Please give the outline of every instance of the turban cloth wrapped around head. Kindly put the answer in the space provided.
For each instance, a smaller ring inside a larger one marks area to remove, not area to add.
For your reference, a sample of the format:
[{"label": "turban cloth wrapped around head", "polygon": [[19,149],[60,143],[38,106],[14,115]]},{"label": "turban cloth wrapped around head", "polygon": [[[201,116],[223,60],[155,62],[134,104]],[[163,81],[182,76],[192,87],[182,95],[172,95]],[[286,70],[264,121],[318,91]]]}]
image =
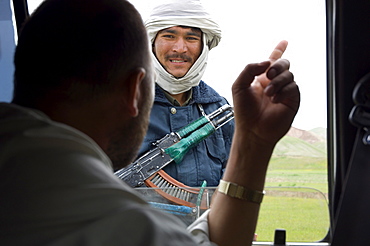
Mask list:
[{"label": "turban cloth wrapped around head", "polygon": [[178,94],[187,91],[192,87],[198,85],[204,73],[207,63],[209,50],[217,46],[221,38],[221,31],[219,25],[211,18],[209,14],[202,5],[199,0],[192,0],[188,1],[180,0],[173,0],[173,1],[165,3],[154,8],[149,18],[145,23],[145,24],[151,44],[155,41],[156,36],[159,31],[174,26],[185,26],[199,28],[202,32],[204,45],[201,54],[197,60],[189,70],[186,75],[180,78],[177,78],[167,72],[152,53],[155,69],[157,74],[157,78],[156,82],[165,90],[172,94]]}]

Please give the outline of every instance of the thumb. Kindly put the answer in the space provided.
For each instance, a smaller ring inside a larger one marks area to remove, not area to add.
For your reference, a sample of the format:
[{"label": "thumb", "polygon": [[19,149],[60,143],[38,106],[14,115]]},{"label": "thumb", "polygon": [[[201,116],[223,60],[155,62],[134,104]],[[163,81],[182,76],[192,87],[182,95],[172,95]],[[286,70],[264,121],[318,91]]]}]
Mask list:
[{"label": "thumb", "polygon": [[265,72],[266,70],[270,65],[270,61],[263,61],[265,62],[257,63],[252,63],[247,65],[242,72],[241,72],[236,80],[233,85],[233,92],[239,88],[248,88],[253,81],[254,81],[255,77]]}]

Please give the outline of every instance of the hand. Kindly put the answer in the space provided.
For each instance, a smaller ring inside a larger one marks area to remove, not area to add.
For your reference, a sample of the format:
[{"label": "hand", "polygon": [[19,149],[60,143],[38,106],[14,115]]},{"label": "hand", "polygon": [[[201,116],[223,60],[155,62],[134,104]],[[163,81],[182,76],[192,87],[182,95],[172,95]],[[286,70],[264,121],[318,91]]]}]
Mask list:
[{"label": "hand", "polygon": [[[280,42],[279,43],[275,48],[271,54],[269,58],[269,60],[271,63],[272,64],[274,63],[281,58],[287,48],[288,42],[284,40]],[[257,80],[261,83],[266,84],[270,82],[270,81],[267,77],[267,73],[263,73],[257,77]]]},{"label": "hand", "polygon": [[249,64],[241,73],[235,82],[232,87],[234,104],[236,128],[236,134],[247,134],[265,143],[275,145],[278,140],[284,136],[289,129],[299,107],[300,101],[300,95],[298,87],[294,81],[293,75],[289,70],[290,64],[288,60],[280,59],[285,50],[287,45],[287,41],[282,41],[276,47],[270,57],[270,61],[266,61],[258,64]]}]

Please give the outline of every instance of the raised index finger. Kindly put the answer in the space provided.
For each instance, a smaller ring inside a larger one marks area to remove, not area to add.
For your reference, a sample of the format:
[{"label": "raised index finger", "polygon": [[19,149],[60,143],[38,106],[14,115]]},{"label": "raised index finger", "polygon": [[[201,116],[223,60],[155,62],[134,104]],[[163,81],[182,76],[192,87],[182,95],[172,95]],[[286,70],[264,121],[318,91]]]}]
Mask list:
[{"label": "raised index finger", "polygon": [[272,61],[273,62],[281,58],[287,47],[288,43],[286,40],[283,40],[279,42],[279,43],[275,48],[271,54],[269,58],[271,62]]}]

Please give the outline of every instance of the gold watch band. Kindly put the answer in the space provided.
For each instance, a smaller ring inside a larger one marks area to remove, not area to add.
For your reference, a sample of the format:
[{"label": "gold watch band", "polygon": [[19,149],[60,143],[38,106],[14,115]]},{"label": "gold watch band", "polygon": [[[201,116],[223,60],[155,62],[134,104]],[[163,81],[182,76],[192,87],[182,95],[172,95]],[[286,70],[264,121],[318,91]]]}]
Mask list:
[{"label": "gold watch band", "polygon": [[262,191],[251,190],[237,184],[230,182],[222,180],[221,179],[218,188],[218,192],[225,194],[231,197],[236,198],[247,201],[260,204],[262,202],[265,191],[260,192]]}]

